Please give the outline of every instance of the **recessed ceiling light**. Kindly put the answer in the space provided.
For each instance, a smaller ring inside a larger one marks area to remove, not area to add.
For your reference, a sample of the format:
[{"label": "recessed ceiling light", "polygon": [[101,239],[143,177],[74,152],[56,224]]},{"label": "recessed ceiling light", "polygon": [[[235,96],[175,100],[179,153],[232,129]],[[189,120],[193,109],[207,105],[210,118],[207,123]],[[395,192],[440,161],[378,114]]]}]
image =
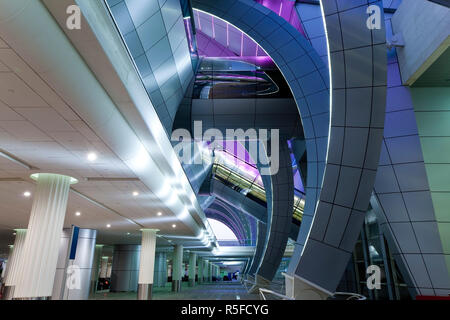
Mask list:
[{"label": "recessed ceiling light", "polygon": [[81,214],[82,213],[78,211],[76,212],[75,213],[76,216],[80,216]]},{"label": "recessed ceiling light", "polygon": [[109,224],[107,224],[106,227],[109,228],[112,226]]},{"label": "recessed ceiling light", "polygon": [[127,235],[130,235],[130,232],[127,232]]},{"label": "recessed ceiling light", "polygon": [[14,232],[13,234],[15,237],[16,233],[16,232]]},{"label": "recessed ceiling light", "polygon": [[134,197],[137,197],[139,194],[139,192],[135,191],[132,193]]},{"label": "recessed ceiling light", "polygon": [[93,152],[90,152],[89,154],[88,152],[87,159],[92,162],[96,160],[97,160],[97,154]]},{"label": "recessed ceiling light", "polygon": [[174,224],[173,223],[172,228],[176,228],[176,224]]},{"label": "recessed ceiling light", "polygon": [[31,192],[27,191],[26,191],[22,194],[26,197],[30,197],[31,196]]},{"label": "recessed ceiling light", "polygon": [[159,212],[158,211],[157,216],[162,216],[162,214],[163,213]]}]

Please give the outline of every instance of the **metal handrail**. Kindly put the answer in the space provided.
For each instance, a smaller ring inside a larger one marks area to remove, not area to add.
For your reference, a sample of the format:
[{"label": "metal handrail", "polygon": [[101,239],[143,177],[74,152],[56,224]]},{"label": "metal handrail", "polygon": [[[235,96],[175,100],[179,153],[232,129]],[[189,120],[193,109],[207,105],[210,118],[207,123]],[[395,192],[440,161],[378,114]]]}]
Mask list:
[{"label": "metal handrail", "polygon": [[284,292],[285,290],[285,282],[280,282],[272,281],[268,288],[270,288],[277,292]]},{"label": "metal handrail", "polygon": [[256,283],[249,280],[245,279],[244,282],[244,286],[247,291],[249,291],[255,284]]},{"label": "metal handrail", "polygon": [[333,296],[340,295],[345,296],[349,296],[344,300],[358,300],[363,301],[361,300],[366,300],[368,299],[364,296],[356,293],[342,292],[335,292]]},{"label": "metal handrail", "polygon": [[294,300],[294,299],[287,296],[274,291],[269,289],[263,288],[259,288],[259,293],[263,300],[267,300],[266,296],[264,293],[272,295],[281,299],[282,300]]}]

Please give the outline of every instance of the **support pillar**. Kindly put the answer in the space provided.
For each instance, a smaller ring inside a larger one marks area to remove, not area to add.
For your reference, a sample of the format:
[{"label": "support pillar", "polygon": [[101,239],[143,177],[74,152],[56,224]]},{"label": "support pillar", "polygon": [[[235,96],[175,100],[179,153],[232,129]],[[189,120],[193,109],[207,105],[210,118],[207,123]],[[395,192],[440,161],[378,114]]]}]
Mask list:
[{"label": "support pillar", "polygon": [[208,278],[209,264],[209,260],[205,259],[204,261],[203,276],[203,280],[204,282],[208,282]]},{"label": "support pillar", "polygon": [[56,270],[52,295],[51,300],[87,300],[89,297],[89,290],[91,282],[91,278],[97,231],[90,229],[83,229],[73,226],[72,228],[64,229],[61,236],[60,243],[58,261]]},{"label": "support pillar", "polygon": [[66,211],[70,185],[78,181],[73,178],[56,174],[40,173],[31,175],[31,178],[37,181],[36,191],[34,195],[33,203],[26,237],[22,252],[17,281],[13,297],[19,299],[46,299],[52,295],[58,257],[60,241]]},{"label": "support pillar", "polygon": [[173,292],[177,292],[181,291],[182,272],[183,254],[183,246],[181,245],[176,245],[174,248],[173,259],[172,280],[172,290]]},{"label": "support pillar", "polygon": [[5,287],[3,293],[3,300],[11,300],[13,296],[15,286],[17,281],[20,262],[20,258],[23,248],[25,241],[27,229],[18,229],[15,230],[16,234],[14,245],[11,249],[11,253],[8,258],[8,260],[5,277]]},{"label": "support pillar", "polygon": [[155,276],[154,282],[154,286],[159,287],[165,287],[165,286],[167,282],[168,273],[167,266],[167,256],[166,252],[157,252],[156,254],[155,271],[154,278]]},{"label": "support pillar", "polygon": [[192,252],[191,251],[189,258],[189,286],[191,287],[195,286],[196,267],[197,254]]},{"label": "support pillar", "polygon": [[156,244],[156,233],[160,230],[154,229],[142,229],[142,237],[140,257],[139,277],[138,284],[138,300],[151,300],[152,296],[152,289],[154,277],[155,256]]},{"label": "support pillar", "polygon": [[103,245],[96,245],[94,254],[92,270],[91,277],[90,294],[94,295],[97,291],[98,281],[100,273],[100,268],[102,260],[102,257]]},{"label": "support pillar", "polygon": [[208,282],[212,282],[213,268],[213,264],[211,263],[209,263],[208,268]]},{"label": "support pillar", "polygon": [[113,263],[112,267],[110,291],[115,292],[137,292],[140,260],[140,245],[116,245],[114,248]]},{"label": "support pillar", "polygon": [[198,262],[198,283],[200,284],[204,282],[203,280],[204,266],[204,262],[203,258],[199,257]]}]

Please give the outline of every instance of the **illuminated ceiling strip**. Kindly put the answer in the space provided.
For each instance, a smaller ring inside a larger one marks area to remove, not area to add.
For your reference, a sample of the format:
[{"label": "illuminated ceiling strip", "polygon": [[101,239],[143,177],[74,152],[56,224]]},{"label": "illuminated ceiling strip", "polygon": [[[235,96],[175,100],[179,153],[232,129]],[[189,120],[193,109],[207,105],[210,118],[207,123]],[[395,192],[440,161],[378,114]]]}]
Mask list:
[{"label": "illuminated ceiling strip", "polygon": [[141,227],[144,228],[144,226],[133,220],[124,216],[118,212],[97,201],[87,196],[72,188],[70,188],[70,192],[71,191],[80,197],[103,209],[111,212],[123,218],[128,221]]}]

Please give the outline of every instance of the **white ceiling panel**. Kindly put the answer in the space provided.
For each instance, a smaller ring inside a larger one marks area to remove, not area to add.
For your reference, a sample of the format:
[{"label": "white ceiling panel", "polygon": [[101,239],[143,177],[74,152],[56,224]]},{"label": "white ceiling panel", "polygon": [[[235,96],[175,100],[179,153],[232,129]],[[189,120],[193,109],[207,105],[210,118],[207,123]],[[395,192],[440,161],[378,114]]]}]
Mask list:
[{"label": "white ceiling panel", "polygon": [[7,44],[0,38],[0,48],[8,48]]},{"label": "white ceiling panel", "polygon": [[44,107],[48,105],[45,102],[16,75],[14,73],[10,73],[0,73],[0,96],[2,101],[11,107]]},{"label": "white ceiling panel", "polygon": [[32,124],[27,121],[0,121],[0,127],[9,133],[16,138],[25,141],[51,141],[51,138],[47,136],[47,135]]},{"label": "white ceiling panel", "polygon": [[0,101],[0,120],[23,120],[25,119],[16,112]]},{"label": "white ceiling panel", "polygon": [[75,129],[62,117],[52,108],[15,108],[14,110],[20,114],[35,125],[40,128],[45,132],[60,131],[75,131]]}]

